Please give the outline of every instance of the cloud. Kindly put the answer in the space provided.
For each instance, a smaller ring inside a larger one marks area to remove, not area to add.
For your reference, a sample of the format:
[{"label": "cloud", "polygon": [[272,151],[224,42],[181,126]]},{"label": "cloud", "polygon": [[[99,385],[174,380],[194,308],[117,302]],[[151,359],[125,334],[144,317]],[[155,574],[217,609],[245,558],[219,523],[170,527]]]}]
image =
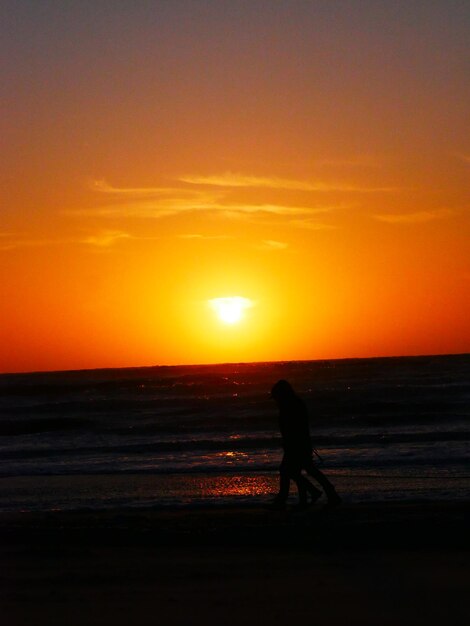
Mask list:
[{"label": "cloud", "polygon": [[390,214],[374,215],[373,217],[377,220],[392,224],[414,224],[425,223],[436,220],[443,219],[453,216],[455,212],[449,209],[434,209],[436,210],[421,211],[412,213],[400,214]]},{"label": "cloud", "polygon": [[315,219],[311,219],[307,218],[308,219],[299,219],[291,220],[290,223],[291,225],[308,230],[313,230],[317,231],[322,230],[332,230],[337,229],[337,226],[330,224],[325,223],[316,221]]},{"label": "cloud", "polygon": [[24,237],[19,237],[9,233],[4,233],[0,235],[1,239],[0,246],[0,251],[8,251],[26,247],[40,247],[54,245],[59,245],[66,242],[62,240],[42,239],[38,238],[37,239]]},{"label": "cloud", "polygon": [[158,189],[144,189],[138,188],[120,189],[99,181],[98,189],[99,193],[120,196],[119,202],[93,208],[66,210],[61,212],[66,215],[80,217],[128,217],[151,218],[156,219],[189,212],[202,211],[211,211],[225,217],[235,217],[242,214],[251,214],[260,213],[276,215],[307,215],[327,211],[328,207],[291,206],[286,204],[269,203],[264,204],[238,203],[224,201],[224,193],[219,191],[186,190],[165,188],[165,197],[158,197]]},{"label": "cloud", "polygon": [[91,217],[122,217],[159,218],[181,214],[187,212],[200,212],[204,211],[218,213],[223,216],[230,217],[239,214],[252,214],[259,213],[289,216],[313,214],[330,210],[326,207],[291,206],[284,204],[266,204],[232,203],[221,202],[220,195],[213,196],[207,193],[204,197],[184,198],[166,198],[147,200],[137,200],[122,202],[94,208],[67,210],[62,211],[63,214],[80,217],[86,216]]},{"label": "cloud", "polygon": [[81,240],[80,242],[99,247],[109,247],[121,240],[125,239],[129,239],[134,238],[129,234],[123,231],[112,230],[108,231],[103,231],[97,235],[93,235]]},{"label": "cloud", "polygon": [[293,206],[277,204],[224,204],[217,207],[227,211],[243,213],[268,213],[278,215],[289,215],[310,214],[318,211],[318,209],[314,209],[307,207]]},{"label": "cloud", "polygon": [[274,240],[263,240],[261,246],[259,246],[260,249],[267,250],[277,251],[284,250],[289,247],[287,243]]},{"label": "cloud", "polygon": [[[93,180],[90,185],[92,190],[100,193],[118,196],[156,196],[168,194],[184,194],[186,190],[176,187],[149,187],[127,188],[123,188],[115,187],[109,184],[105,180],[101,179],[99,180]],[[187,189],[187,193],[195,193],[192,191]]]},{"label": "cloud", "polygon": [[369,155],[359,155],[357,156],[343,159],[339,158],[331,158],[317,159],[313,162],[318,166],[337,167],[368,167],[366,168],[375,167],[379,167],[380,163],[378,159]]},{"label": "cloud", "polygon": [[0,239],[0,251],[4,251],[27,247],[37,247],[85,244],[100,249],[108,249],[120,241],[127,240],[155,240],[160,238],[158,237],[132,235],[126,232],[117,230],[104,230],[95,234],[84,237],[77,237],[50,239],[32,238],[8,238]]},{"label": "cloud", "polygon": [[174,197],[175,198],[167,198],[147,200],[137,199],[130,200],[116,204],[110,204],[94,208],[65,210],[61,213],[71,216],[87,217],[127,217],[150,218],[159,218],[178,214],[183,212],[209,210],[214,207],[214,198],[208,197],[203,201],[194,198],[186,199]]},{"label": "cloud", "polygon": [[247,188],[245,187],[296,190],[313,191],[323,190],[324,185],[320,184],[314,184],[308,182],[270,177],[260,177],[231,173],[230,172],[220,175],[215,175],[203,176],[189,175],[180,177],[179,181],[195,185],[204,185],[220,187],[234,187]]},{"label": "cloud", "polygon": [[[63,210],[62,214],[77,217],[126,218],[158,219],[193,212],[206,212],[228,219],[254,218],[258,219],[263,216],[272,216],[293,218],[302,217],[311,217],[319,213],[325,213],[338,208],[345,208],[345,205],[325,206],[303,206],[298,204],[280,203],[260,203],[234,201],[228,194],[234,187],[259,186],[270,188],[306,190],[325,190],[329,188],[321,183],[315,184],[276,178],[263,178],[230,174],[219,177],[182,177],[179,181],[196,185],[203,184],[213,188],[206,189],[194,188],[155,187],[143,188],[139,187],[131,188],[114,187],[103,180],[94,181],[92,187],[99,195],[108,198],[108,202],[95,207],[69,210]],[[109,245],[98,243],[103,239],[99,237],[96,241],[92,239],[87,242],[96,245]]]},{"label": "cloud", "polygon": [[228,235],[206,235],[195,233],[189,233],[187,234],[182,234],[178,235],[178,238],[190,240],[222,240],[233,239],[233,237]]},{"label": "cloud", "polygon": [[180,177],[179,181],[190,184],[230,188],[265,188],[283,190],[322,192],[342,191],[367,193],[374,192],[397,191],[397,188],[379,187],[363,187],[339,183],[332,183],[320,181],[309,182],[275,177],[260,177],[229,172],[219,175],[200,176],[194,175],[188,175]]},{"label": "cloud", "polygon": [[162,217],[168,215],[173,215],[184,211],[203,210],[209,208],[223,196],[223,192],[212,190],[191,189],[180,187],[132,187],[127,188],[115,187],[102,180],[93,180],[90,187],[100,195],[107,196],[113,200],[109,203],[93,208],[63,211],[63,213],[70,215],[111,217],[117,216],[142,217]]}]

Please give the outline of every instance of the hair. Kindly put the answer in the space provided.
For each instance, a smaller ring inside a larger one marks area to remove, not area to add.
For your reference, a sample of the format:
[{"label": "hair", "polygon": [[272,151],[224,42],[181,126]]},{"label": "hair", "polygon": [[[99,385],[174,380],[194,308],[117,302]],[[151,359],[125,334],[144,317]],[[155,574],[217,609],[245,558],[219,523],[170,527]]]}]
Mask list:
[{"label": "hair", "polygon": [[272,397],[277,400],[281,400],[286,399],[295,395],[295,393],[292,387],[288,381],[281,379],[272,387],[271,394]]}]

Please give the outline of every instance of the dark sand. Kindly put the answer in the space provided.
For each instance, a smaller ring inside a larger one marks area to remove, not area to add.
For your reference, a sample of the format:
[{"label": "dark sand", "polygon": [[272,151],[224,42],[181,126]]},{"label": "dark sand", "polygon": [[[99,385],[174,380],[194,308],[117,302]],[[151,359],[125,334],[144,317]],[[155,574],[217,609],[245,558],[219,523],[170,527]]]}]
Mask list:
[{"label": "dark sand", "polygon": [[0,519],[1,582],[0,611],[2,625],[114,625],[269,624],[414,625],[467,626],[470,622],[469,554],[470,550],[469,505],[462,503],[403,504],[345,505],[329,513],[315,507],[310,512],[270,512],[260,508],[147,511],[1,514]]}]

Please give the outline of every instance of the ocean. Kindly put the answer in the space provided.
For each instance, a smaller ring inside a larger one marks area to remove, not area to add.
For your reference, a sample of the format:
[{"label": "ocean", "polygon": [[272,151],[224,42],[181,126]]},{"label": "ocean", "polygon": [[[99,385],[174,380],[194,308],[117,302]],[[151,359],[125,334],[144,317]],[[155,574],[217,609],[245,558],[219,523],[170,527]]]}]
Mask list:
[{"label": "ocean", "polygon": [[[269,394],[272,385],[282,377],[290,382],[309,407],[312,441],[321,457],[317,465],[330,478],[345,502],[466,500],[470,495],[470,471],[468,464],[470,401],[470,355],[456,355],[339,360],[112,369],[0,375],[0,512],[220,506],[250,506],[267,504],[276,490],[281,453],[277,409]],[[297,501],[293,484],[289,501]]]}]

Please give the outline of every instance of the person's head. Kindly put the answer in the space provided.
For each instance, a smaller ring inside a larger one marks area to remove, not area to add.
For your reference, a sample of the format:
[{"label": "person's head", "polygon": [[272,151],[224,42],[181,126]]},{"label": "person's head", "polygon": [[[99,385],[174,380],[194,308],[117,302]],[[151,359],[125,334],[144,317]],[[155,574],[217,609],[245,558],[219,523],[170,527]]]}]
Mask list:
[{"label": "person's head", "polygon": [[287,400],[295,395],[294,391],[292,387],[288,381],[281,379],[272,387],[271,393],[271,397],[278,402],[281,402]]}]

